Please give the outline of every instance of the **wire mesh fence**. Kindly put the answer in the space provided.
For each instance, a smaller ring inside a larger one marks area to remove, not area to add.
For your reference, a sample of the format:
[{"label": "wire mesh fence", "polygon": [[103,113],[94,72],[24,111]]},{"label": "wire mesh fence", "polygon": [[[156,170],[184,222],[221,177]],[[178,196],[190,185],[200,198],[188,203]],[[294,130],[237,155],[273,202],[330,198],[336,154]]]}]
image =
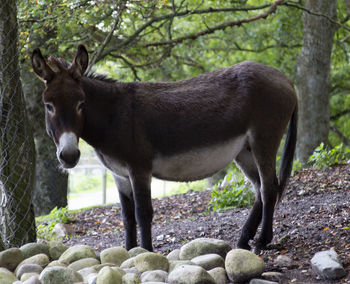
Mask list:
[{"label": "wire mesh fence", "polygon": [[7,248],[21,245],[27,242],[34,241],[36,237],[35,232],[35,222],[31,200],[34,175],[35,159],[35,155],[33,139],[28,124],[20,77],[18,58],[18,42],[17,13],[16,0],[2,0],[0,3],[0,251]]}]

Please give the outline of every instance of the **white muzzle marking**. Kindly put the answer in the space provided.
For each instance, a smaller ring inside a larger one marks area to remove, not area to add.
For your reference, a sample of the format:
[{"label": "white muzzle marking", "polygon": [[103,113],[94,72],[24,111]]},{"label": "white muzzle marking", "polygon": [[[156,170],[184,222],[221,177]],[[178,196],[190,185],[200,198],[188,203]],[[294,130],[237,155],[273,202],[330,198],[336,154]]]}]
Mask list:
[{"label": "white muzzle marking", "polygon": [[66,132],[61,135],[59,142],[57,146],[57,157],[60,162],[64,165],[66,164],[66,161],[62,160],[62,156],[65,156],[62,154],[69,155],[79,152],[78,143],[78,139],[76,135],[72,132]]}]

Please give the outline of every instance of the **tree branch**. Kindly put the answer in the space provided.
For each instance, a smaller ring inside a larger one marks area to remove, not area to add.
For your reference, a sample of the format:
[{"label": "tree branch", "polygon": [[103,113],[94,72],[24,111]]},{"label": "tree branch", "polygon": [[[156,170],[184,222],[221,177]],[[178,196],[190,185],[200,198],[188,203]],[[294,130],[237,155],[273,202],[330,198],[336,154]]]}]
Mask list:
[{"label": "tree branch", "polygon": [[98,61],[98,59],[102,53],[107,44],[109,43],[112,37],[114,32],[116,29],[118,24],[119,24],[121,16],[126,6],[126,1],[121,1],[115,20],[112,27],[110,31],[107,35],[100,47],[97,51],[92,54],[92,59],[91,57],[90,63],[88,67],[87,72],[89,72],[94,64]]},{"label": "tree branch", "polygon": [[347,146],[350,145],[350,143],[349,139],[346,138],[340,131],[340,130],[333,125],[330,126],[331,131],[333,131],[340,139],[343,143],[344,144]]},{"label": "tree branch", "polygon": [[[219,13],[226,12],[231,12],[246,11],[244,12],[259,10],[264,9],[270,7],[268,11],[262,14],[261,14],[259,18],[253,17],[247,22],[257,20],[261,18],[265,18],[271,13],[275,12],[277,5],[280,5],[285,0],[277,0],[271,4],[267,4],[259,6],[243,7],[217,8],[219,9],[210,8],[204,9],[198,9],[198,5],[194,10],[190,10],[186,8],[184,11],[177,11],[164,15],[152,18],[147,22],[140,27],[131,35],[127,39],[120,43],[110,48],[105,50],[96,60],[96,62],[100,60],[112,52],[114,52],[126,47],[136,40],[139,35],[145,30],[149,27],[153,25],[154,23],[172,19],[179,17],[182,17],[197,14]],[[243,20],[237,21],[232,25],[239,25],[246,22],[243,18]],[[187,39],[191,39],[191,37],[187,38],[181,38],[180,42]],[[206,34],[205,32],[203,35],[208,34],[208,30]],[[159,45],[165,45],[169,43],[167,43]],[[170,42],[169,44],[174,44]],[[198,35],[198,37],[202,35]]]},{"label": "tree branch", "polygon": [[243,25],[241,24],[252,22],[260,19],[264,19],[268,17],[268,16],[276,11],[278,5],[282,4],[284,0],[276,0],[270,7],[267,11],[256,16],[249,18],[238,20],[231,21],[226,23],[215,26],[202,31],[174,39],[170,40],[151,43],[149,43],[141,45],[141,47],[152,47],[168,45],[172,45],[183,42],[183,41],[188,40],[193,40],[198,38],[198,37],[213,33],[218,30],[223,30],[227,28],[227,27],[238,26]]},{"label": "tree branch", "polygon": [[348,110],[344,110],[340,112],[337,114],[330,116],[330,120],[336,120],[345,115],[350,113],[350,109],[346,109]]},{"label": "tree branch", "polygon": [[346,26],[331,18],[327,15],[326,15],[319,13],[314,12],[304,7],[292,2],[287,1],[282,4],[283,5],[289,7],[291,7],[299,9],[305,12],[306,12],[311,15],[323,17],[332,23],[338,26],[338,27],[342,27],[344,29],[348,31],[350,31],[350,28],[349,28]]}]

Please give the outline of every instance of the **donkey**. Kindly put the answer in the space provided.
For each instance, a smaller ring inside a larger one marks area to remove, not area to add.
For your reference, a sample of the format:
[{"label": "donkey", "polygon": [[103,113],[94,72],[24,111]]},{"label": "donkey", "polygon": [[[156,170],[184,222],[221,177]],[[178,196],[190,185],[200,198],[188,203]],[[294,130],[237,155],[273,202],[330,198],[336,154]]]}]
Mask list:
[{"label": "donkey", "polygon": [[[234,160],[253,185],[256,192],[256,199],[238,241],[238,247],[250,250],[249,241],[253,239],[262,220],[262,230],[255,244],[256,251],[266,248],[273,238],[273,215],[275,206],[280,200],[291,170],[296,141],[297,127],[297,98],[291,81],[280,71],[255,62],[246,61],[227,68],[215,71],[177,82],[136,82],[122,83],[91,72],[85,73],[88,66],[88,53],[84,45],[79,45],[73,62],[69,65],[58,59],[49,57],[49,65],[38,48],[33,51],[31,59],[34,71],[45,84],[43,99],[45,107],[47,133],[51,136],[57,147],[57,157],[64,168],[73,168],[80,158],[78,143],[80,137],[94,148],[99,159],[113,174],[119,193],[125,230],[125,244],[127,249],[137,246],[137,224],[140,231],[141,246],[152,252],[151,224],[153,215],[150,184],[152,176],[162,179],[176,181],[193,181],[211,176]],[[289,122],[278,180],[275,167],[277,150]]]}]

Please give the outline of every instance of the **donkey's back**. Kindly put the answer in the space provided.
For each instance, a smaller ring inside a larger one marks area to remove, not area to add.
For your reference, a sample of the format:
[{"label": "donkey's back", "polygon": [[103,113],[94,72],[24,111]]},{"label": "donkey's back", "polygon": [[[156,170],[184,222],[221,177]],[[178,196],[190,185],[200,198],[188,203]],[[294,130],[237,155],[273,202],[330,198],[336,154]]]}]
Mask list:
[{"label": "donkey's back", "polygon": [[246,61],[228,68],[215,71],[177,82],[153,83],[139,83],[135,89],[136,95],[137,116],[146,131],[147,140],[152,148],[153,163],[152,167],[154,176],[167,180],[188,181],[208,177],[223,168],[238,156],[242,149],[251,147],[253,140],[260,140],[264,137],[269,136],[267,144],[275,150],[279,143],[294,110],[297,101],[293,87],[289,78],[276,69],[254,62]]}]

